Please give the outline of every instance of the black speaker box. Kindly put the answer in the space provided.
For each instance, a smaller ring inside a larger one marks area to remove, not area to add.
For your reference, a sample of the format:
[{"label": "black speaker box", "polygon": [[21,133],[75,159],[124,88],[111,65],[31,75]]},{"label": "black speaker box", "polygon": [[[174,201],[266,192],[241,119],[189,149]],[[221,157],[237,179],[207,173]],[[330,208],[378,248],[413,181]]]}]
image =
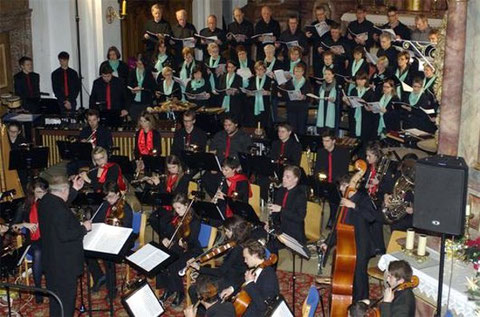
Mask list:
[{"label": "black speaker box", "polygon": [[465,210],[467,198],[468,167],[463,158],[443,155],[435,155],[437,156],[428,157],[417,161],[415,171],[414,201],[413,226],[416,228],[451,235],[463,235],[464,231],[465,217]]}]

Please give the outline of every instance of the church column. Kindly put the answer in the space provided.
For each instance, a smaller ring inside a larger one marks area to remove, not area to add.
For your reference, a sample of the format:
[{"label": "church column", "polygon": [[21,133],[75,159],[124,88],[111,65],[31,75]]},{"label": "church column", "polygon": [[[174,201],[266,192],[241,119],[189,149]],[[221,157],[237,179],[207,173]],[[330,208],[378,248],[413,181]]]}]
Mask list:
[{"label": "church column", "polygon": [[453,0],[449,2],[446,36],[446,41],[442,91],[442,97],[440,117],[439,146],[438,152],[442,154],[451,155],[457,155],[458,151],[459,135],[461,119],[461,113],[464,71],[466,36],[466,31],[467,9],[468,0]]}]

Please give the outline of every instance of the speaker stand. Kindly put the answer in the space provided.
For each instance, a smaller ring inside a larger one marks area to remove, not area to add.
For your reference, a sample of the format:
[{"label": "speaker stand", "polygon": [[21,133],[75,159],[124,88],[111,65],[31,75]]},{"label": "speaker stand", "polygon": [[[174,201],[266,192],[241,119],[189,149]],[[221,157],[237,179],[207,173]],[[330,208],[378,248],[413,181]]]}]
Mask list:
[{"label": "speaker stand", "polygon": [[443,232],[441,235],[440,260],[439,267],[438,287],[437,294],[437,306],[436,310],[435,317],[441,317],[442,301],[443,279],[444,274],[445,252],[446,236]]}]

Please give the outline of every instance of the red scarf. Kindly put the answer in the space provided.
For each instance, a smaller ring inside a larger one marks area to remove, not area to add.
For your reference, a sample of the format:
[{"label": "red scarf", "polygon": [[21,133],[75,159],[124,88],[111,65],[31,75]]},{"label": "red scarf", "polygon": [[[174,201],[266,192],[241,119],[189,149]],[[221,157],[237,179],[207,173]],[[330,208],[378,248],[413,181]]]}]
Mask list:
[{"label": "red scarf", "polygon": [[142,128],[139,132],[138,141],[138,148],[141,155],[151,155],[153,151],[154,148],[153,143],[153,130],[149,130],[146,134]]},{"label": "red scarf", "polygon": [[126,189],[126,185],[123,180],[121,169],[117,164],[112,162],[108,162],[103,166],[103,170],[101,175],[98,179],[98,183],[103,184],[105,183],[107,176],[109,168],[113,166],[117,166],[118,168],[118,174],[117,183],[121,191],[125,191]]},{"label": "red scarf", "polygon": [[64,70],[64,92],[66,99],[69,95],[68,78],[67,70]]},{"label": "red scarf", "polygon": [[[247,181],[248,183],[249,197],[253,196],[251,190],[250,186],[250,182],[248,182],[248,178],[243,174],[239,174],[235,173],[233,176],[227,179],[230,183],[230,186],[228,187],[227,194],[228,197],[231,197],[236,190],[236,186],[237,182],[243,181]],[[229,218],[233,216],[233,212],[229,207],[227,203],[226,214],[227,218]]]},{"label": "red scarf", "polygon": [[371,166],[371,170],[369,180],[369,185],[368,193],[371,195],[375,194],[377,192],[378,184],[377,185],[373,185],[372,182],[376,175],[376,169],[372,164]]},{"label": "red scarf", "polygon": [[169,176],[168,174],[166,188],[167,193],[172,193],[174,185],[176,184],[178,178],[178,174],[170,174]]},{"label": "red scarf", "polygon": [[40,230],[38,224],[38,205],[37,201],[35,201],[30,208],[29,221],[31,223],[37,224],[37,230],[34,232],[30,232],[30,237],[32,241],[36,241],[40,239],[41,235],[40,234]]}]

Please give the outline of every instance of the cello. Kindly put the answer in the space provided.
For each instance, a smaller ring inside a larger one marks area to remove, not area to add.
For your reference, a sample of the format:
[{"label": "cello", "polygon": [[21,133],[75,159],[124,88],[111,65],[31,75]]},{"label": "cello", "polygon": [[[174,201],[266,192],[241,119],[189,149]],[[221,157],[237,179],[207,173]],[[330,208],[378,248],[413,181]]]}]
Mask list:
[{"label": "cello", "polygon": [[[354,225],[345,224],[348,208],[343,205],[337,214],[337,218],[333,232],[336,230],[336,247],[335,256],[332,267],[332,280],[331,301],[330,316],[335,317],[343,317],[347,316],[348,307],[352,303],[353,285],[356,260],[356,246]],[[360,160],[355,161],[355,168],[357,171],[352,177],[346,190],[343,197],[349,199],[356,191],[357,186],[367,169],[366,161]]]}]

